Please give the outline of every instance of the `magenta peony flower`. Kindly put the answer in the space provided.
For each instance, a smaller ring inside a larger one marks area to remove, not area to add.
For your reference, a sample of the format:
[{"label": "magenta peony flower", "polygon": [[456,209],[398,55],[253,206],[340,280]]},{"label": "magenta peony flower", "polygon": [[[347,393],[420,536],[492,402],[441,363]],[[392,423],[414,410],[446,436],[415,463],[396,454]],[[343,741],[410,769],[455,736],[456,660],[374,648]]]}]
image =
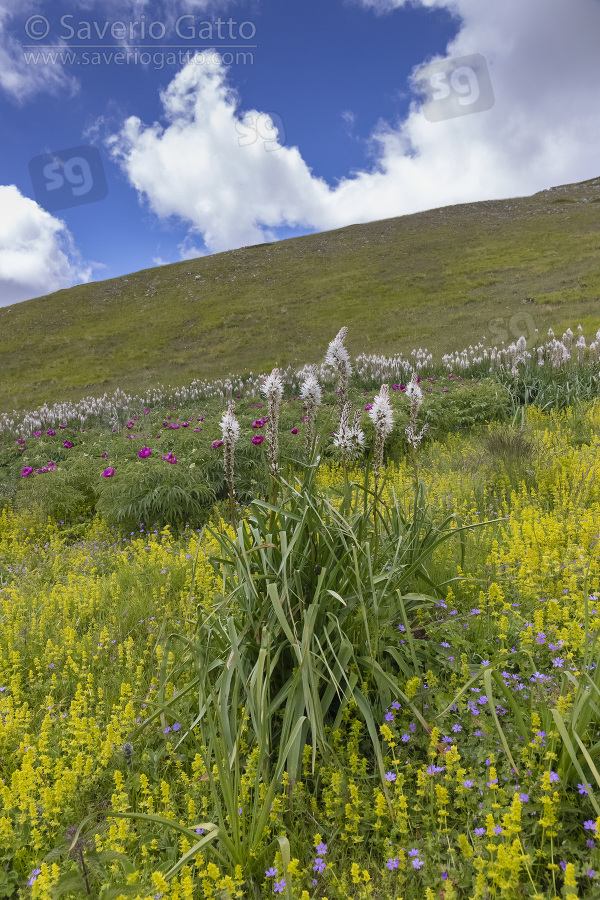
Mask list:
[{"label": "magenta peony flower", "polygon": [[189,427],[190,422],[184,422],[183,424],[182,422],[182,427],[185,428]]},{"label": "magenta peony flower", "polygon": [[64,442],[63,440],[63,446],[68,449],[72,448],[73,447],[73,443],[65,440]]},{"label": "magenta peony flower", "polygon": [[145,415],[149,414],[150,410],[148,409],[144,409],[144,413]]},{"label": "magenta peony flower", "polygon": [[255,428],[261,428],[265,425],[265,420],[261,418],[256,420],[252,423],[252,427]]},{"label": "magenta peony flower", "polygon": [[143,447],[138,453],[138,457],[142,458],[146,458],[150,456],[152,452],[150,448],[146,447]]},{"label": "magenta peony flower", "polygon": [[204,420],[202,419],[205,417],[198,417],[197,420],[198,421],[200,422]]},{"label": "magenta peony flower", "polygon": [[131,428],[134,427],[134,422],[128,422],[126,426],[127,428]]},{"label": "magenta peony flower", "polygon": [[365,406],[365,411],[368,411],[372,409],[374,407],[370,404],[369,404]]},{"label": "magenta peony flower", "polygon": [[55,436],[56,433],[54,429],[50,429],[45,433],[49,436]]},{"label": "magenta peony flower", "polygon": [[112,477],[114,474],[114,468],[110,467],[106,469],[105,469],[102,474],[105,478]]},{"label": "magenta peony flower", "polygon": [[179,428],[179,424],[175,423],[170,423],[169,426],[172,429],[177,429]]},{"label": "magenta peony flower", "polygon": [[212,449],[217,449],[223,445],[223,441],[219,440],[214,440],[211,444]]},{"label": "magenta peony flower", "polygon": [[28,466],[23,468],[22,473],[22,477],[27,477],[34,472],[33,468]]},{"label": "magenta peony flower", "polygon": [[254,435],[251,440],[253,444],[257,445],[261,444],[264,440],[264,436],[260,435]]},{"label": "magenta peony flower", "polygon": [[102,454],[101,457],[104,458],[108,457],[108,452],[106,452]]},{"label": "magenta peony flower", "polygon": [[65,424],[59,424],[59,428],[62,429],[68,428],[67,427],[67,425]]},{"label": "magenta peony flower", "polygon": [[392,385],[392,389],[395,390],[399,390],[400,388],[400,386],[398,385]]},{"label": "magenta peony flower", "polygon": [[295,435],[298,434],[298,429],[295,427],[291,429],[291,433]]},{"label": "magenta peony flower", "polygon": [[42,431],[37,431],[33,433],[33,437],[38,437],[42,435]]}]

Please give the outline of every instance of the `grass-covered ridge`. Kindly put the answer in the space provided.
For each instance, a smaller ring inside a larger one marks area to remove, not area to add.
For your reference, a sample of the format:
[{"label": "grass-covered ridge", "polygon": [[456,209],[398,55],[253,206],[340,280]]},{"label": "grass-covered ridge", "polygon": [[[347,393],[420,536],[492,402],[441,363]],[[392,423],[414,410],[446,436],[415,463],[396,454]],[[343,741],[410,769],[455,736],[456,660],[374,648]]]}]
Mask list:
[{"label": "grass-covered ridge", "polygon": [[196,378],[225,377],[228,372],[266,371],[274,366],[318,361],[324,334],[335,333],[344,322],[350,327],[351,352],[407,352],[415,346],[425,346],[437,357],[456,348],[458,334],[464,347],[484,337],[493,343],[508,342],[537,326],[541,335],[551,323],[559,333],[574,319],[590,332],[600,297],[600,273],[597,262],[600,221],[600,178],[545,191],[530,197],[460,205],[237,250],[133,273],[125,277],[80,286],[0,309],[0,413],[119,389],[139,393],[160,381],[181,384]]}]

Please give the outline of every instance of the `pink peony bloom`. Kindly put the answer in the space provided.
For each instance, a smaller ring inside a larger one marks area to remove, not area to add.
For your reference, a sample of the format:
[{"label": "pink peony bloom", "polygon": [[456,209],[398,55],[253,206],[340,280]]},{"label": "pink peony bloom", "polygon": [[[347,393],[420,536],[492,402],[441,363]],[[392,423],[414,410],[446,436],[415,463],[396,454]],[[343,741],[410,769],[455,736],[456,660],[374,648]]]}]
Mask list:
[{"label": "pink peony bloom", "polygon": [[251,440],[253,444],[258,445],[262,443],[264,439],[264,436],[260,435],[254,435]]},{"label": "pink peony bloom", "polygon": [[27,477],[35,471],[32,467],[24,467],[22,471],[22,477]]},{"label": "pink peony bloom", "polygon": [[147,447],[143,447],[138,453],[138,457],[143,458],[147,458],[152,455],[150,454],[152,453],[151,449]]},{"label": "pink peony bloom", "polygon": [[212,449],[216,449],[222,446],[224,442],[220,440],[216,440],[211,443],[211,445]]},{"label": "pink peony bloom", "polygon": [[37,431],[33,433],[33,437],[38,437],[42,435],[42,431]]},{"label": "pink peony bloom", "polygon": [[49,436],[55,436],[56,433],[54,429],[49,429],[51,430],[47,430],[46,434]]},{"label": "pink peony bloom", "polygon": [[64,442],[63,440],[63,446],[68,449],[72,448],[73,447],[73,443],[65,440]]},{"label": "pink peony bloom", "polygon": [[101,457],[104,458],[108,457],[108,452],[106,452],[102,454]]},{"label": "pink peony bloom", "polygon": [[294,427],[294,428],[291,429],[291,433],[295,435],[298,434],[298,429]]},{"label": "pink peony bloom", "polygon": [[114,468],[110,467],[106,469],[105,469],[102,474],[105,478],[112,477],[114,474]]}]

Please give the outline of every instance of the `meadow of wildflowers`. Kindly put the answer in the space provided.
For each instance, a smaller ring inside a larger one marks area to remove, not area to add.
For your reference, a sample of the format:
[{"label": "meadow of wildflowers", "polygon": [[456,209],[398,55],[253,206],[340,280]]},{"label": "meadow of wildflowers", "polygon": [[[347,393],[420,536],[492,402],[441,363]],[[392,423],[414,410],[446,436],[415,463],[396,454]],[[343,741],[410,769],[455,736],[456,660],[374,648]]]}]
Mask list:
[{"label": "meadow of wildflowers", "polygon": [[[329,347],[329,366],[215,387],[215,394],[116,399],[106,421],[104,406],[43,410],[3,423],[0,480],[5,487],[0,526],[0,897],[192,900],[243,897],[469,900],[506,897],[572,900],[600,896],[600,529],[598,361],[596,343],[566,335],[529,352],[521,343],[492,355],[480,346],[431,368],[423,354],[411,361],[348,359],[342,330]],[[548,401],[561,378],[580,388],[570,404]]]}]

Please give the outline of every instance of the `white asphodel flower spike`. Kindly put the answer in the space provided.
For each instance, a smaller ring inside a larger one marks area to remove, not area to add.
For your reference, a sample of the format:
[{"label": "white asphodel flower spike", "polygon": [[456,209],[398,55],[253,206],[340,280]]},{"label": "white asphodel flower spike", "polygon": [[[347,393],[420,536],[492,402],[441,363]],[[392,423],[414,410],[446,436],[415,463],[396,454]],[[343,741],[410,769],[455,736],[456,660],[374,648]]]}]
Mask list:
[{"label": "white asphodel flower spike", "polygon": [[307,454],[309,454],[314,440],[315,422],[317,411],[321,403],[321,387],[313,370],[307,376],[302,385],[300,396],[307,410],[307,416],[305,438],[305,449]]},{"label": "white asphodel flower spike", "polygon": [[275,476],[279,473],[278,458],[278,443],[279,411],[284,389],[279,370],[275,368],[265,380],[261,389],[267,400],[267,417],[266,433],[269,467],[271,475]]},{"label": "white asphodel flower spike", "polygon": [[346,402],[342,411],[339,429],[334,438],[333,443],[341,452],[346,462],[351,462],[359,456],[364,444],[364,434],[360,427],[360,420],[361,414],[359,410],[356,411],[352,427],[349,423],[351,404],[350,402]]},{"label": "white asphodel flower spike", "polygon": [[373,423],[375,431],[375,441],[373,463],[375,471],[380,471],[383,463],[383,454],[385,441],[393,429],[393,414],[389,399],[389,385],[383,384],[378,395],[374,399],[369,415]]},{"label": "white asphodel flower spike", "polygon": [[223,414],[220,426],[222,431],[225,475],[231,496],[234,494],[234,452],[235,444],[239,437],[240,427],[235,416],[235,403],[232,402],[229,406],[227,412]]},{"label": "white asphodel flower spike", "polygon": [[408,441],[413,448],[417,449],[424,435],[430,426],[425,424],[418,435],[416,432],[417,416],[421,405],[423,401],[423,394],[417,382],[417,376],[415,371],[405,391],[411,402],[410,418],[405,430]]},{"label": "white asphodel flower spike", "polygon": [[339,380],[338,389],[338,407],[341,413],[347,400],[349,378],[352,373],[352,368],[348,352],[344,345],[344,341],[347,334],[347,327],[343,326],[340,330],[334,340],[330,342],[325,358],[325,363],[334,368],[338,375]]}]

